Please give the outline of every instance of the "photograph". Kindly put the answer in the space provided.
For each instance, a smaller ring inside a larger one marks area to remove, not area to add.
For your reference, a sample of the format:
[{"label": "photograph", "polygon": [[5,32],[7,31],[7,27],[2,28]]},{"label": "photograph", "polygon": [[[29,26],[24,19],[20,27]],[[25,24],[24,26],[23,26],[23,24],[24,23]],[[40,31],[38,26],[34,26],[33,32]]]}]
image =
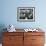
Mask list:
[{"label": "photograph", "polygon": [[30,22],[33,21],[31,22],[35,21],[35,7],[18,7],[17,10],[17,20],[23,22]]}]

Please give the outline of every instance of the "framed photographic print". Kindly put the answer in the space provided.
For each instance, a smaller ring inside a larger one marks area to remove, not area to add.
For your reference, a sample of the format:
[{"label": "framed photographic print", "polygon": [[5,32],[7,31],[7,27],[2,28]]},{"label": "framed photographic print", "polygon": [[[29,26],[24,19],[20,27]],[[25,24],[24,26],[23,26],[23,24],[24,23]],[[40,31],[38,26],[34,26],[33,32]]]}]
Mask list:
[{"label": "framed photographic print", "polygon": [[17,10],[17,21],[24,22],[34,22],[35,20],[35,7],[18,7]]}]

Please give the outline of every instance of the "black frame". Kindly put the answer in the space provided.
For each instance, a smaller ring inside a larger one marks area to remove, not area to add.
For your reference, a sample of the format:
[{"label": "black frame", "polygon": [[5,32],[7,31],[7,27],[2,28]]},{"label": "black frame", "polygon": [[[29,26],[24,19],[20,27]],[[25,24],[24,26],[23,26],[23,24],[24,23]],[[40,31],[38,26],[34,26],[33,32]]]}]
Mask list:
[{"label": "black frame", "polygon": [[22,22],[34,22],[35,20],[35,7],[18,7],[17,10],[17,21]]}]

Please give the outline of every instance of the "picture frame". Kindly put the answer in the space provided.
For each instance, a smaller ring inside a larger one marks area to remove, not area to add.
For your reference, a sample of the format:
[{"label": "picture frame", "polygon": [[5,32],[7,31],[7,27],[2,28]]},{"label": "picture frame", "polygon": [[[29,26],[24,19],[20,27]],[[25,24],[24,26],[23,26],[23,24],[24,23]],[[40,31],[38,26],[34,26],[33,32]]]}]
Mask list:
[{"label": "picture frame", "polygon": [[35,7],[18,7],[17,10],[17,21],[22,22],[34,22],[35,20]]}]

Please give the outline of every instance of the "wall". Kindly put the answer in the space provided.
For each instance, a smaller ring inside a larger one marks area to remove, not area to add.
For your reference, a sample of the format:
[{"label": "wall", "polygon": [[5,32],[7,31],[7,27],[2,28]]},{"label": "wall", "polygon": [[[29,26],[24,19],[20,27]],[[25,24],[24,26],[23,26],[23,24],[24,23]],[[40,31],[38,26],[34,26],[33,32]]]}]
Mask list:
[{"label": "wall", "polygon": [[[0,7],[1,5],[0,9],[1,7],[0,12],[1,10],[0,19],[0,25],[3,25],[3,27],[9,25],[9,24],[13,24],[16,28],[23,28],[21,29],[26,28],[30,28],[28,27],[32,28],[30,27],[35,28],[39,27],[42,28],[46,28],[46,20],[45,22],[46,18],[46,8],[45,3],[46,5],[46,0],[0,0],[0,5],[1,3]],[[35,7],[35,22],[17,22],[17,7],[26,7],[24,6],[29,7]]]}]

